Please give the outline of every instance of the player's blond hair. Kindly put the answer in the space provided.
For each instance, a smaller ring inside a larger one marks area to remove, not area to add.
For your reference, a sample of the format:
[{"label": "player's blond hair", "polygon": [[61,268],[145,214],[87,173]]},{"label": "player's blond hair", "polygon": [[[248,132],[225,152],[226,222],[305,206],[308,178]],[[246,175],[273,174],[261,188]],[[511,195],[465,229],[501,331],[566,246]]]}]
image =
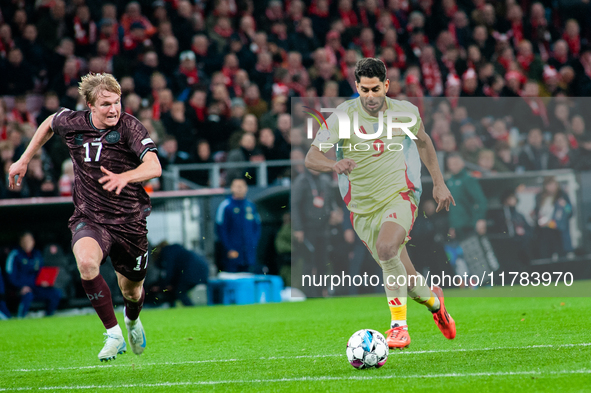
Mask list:
[{"label": "player's blond hair", "polygon": [[106,73],[89,73],[81,78],[78,90],[80,95],[84,98],[87,103],[94,105],[99,93],[102,91],[106,91],[114,93],[120,96],[121,94],[121,87],[120,85],[113,75]]}]

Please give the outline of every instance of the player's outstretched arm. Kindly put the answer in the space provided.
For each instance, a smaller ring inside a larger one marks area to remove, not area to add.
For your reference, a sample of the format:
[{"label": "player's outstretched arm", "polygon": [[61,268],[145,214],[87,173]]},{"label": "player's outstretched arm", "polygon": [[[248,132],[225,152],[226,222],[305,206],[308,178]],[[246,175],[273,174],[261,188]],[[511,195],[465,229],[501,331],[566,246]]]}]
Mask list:
[{"label": "player's outstretched arm", "polygon": [[456,205],[454,199],[446,185],[438,162],[435,149],[431,139],[425,131],[424,126],[422,122],[419,131],[417,134],[416,144],[419,152],[420,158],[427,168],[433,180],[433,198],[438,205],[436,211],[437,212],[445,208],[448,212],[450,204]]},{"label": "player's outstretched arm", "polygon": [[54,115],[51,115],[45,119],[37,129],[33,137],[22,156],[14,163],[9,167],[9,188],[13,188],[21,185],[22,180],[26,173],[28,164],[32,158],[39,150],[53,135],[53,131],[51,126]]},{"label": "player's outstretched arm", "polygon": [[99,183],[103,185],[103,189],[110,191],[115,191],[118,196],[122,189],[129,183],[134,183],[146,181],[161,176],[162,171],[160,163],[156,153],[150,151],[145,154],[142,163],[135,169],[118,174],[116,174],[101,166],[101,171],[106,175],[99,179]]},{"label": "player's outstretched arm", "polygon": [[330,172],[334,171],[338,174],[344,174],[348,175],[358,165],[351,159],[344,159],[337,162],[326,157],[316,146],[312,145],[307,154],[305,160],[305,166],[309,169],[321,172]]}]

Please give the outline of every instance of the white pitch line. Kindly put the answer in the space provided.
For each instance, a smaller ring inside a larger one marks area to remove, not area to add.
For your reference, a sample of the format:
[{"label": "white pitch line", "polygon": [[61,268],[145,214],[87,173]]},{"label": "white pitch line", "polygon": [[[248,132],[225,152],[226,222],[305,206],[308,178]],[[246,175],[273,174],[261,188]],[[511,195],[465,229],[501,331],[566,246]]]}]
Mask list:
[{"label": "white pitch line", "polygon": [[[535,345],[516,347],[499,347],[477,348],[465,349],[461,348],[434,350],[426,350],[414,351],[410,350],[394,351],[390,351],[389,356],[395,356],[436,353],[463,352],[485,351],[506,350],[521,350],[547,348],[558,348],[591,346],[591,343],[574,343],[576,344],[544,345]],[[259,360],[279,360],[302,359],[317,358],[340,357],[345,356],[342,354],[328,354],[324,355],[308,355],[286,356],[266,357],[242,359],[216,359],[174,362],[164,362],[140,363],[135,365],[139,367],[146,366],[184,365],[208,363],[237,362]],[[0,370],[0,372],[32,372],[55,371],[83,370],[88,369],[124,367],[130,367],[130,364],[97,364],[99,365],[46,368],[20,369]]]},{"label": "white pitch line", "polygon": [[353,376],[339,377],[335,376],[305,377],[274,379],[236,380],[181,382],[170,382],[135,384],[109,385],[88,385],[70,386],[34,387],[0,388],[0,392],[7,391],[55,390],[111,389],[132,388],[163,387],[188,386],[231,384],[252,384],[269,383],[302,382],[339,381],[354,381],[394,379],[439,378],[491,377],[504,376],[511,376],[534,375],[541,376],[573,374],[591,374],[591,369],[583,369],[579,370],[544,371],[536,370],[529,371],[497,372],[458,373],[399,375]]}]

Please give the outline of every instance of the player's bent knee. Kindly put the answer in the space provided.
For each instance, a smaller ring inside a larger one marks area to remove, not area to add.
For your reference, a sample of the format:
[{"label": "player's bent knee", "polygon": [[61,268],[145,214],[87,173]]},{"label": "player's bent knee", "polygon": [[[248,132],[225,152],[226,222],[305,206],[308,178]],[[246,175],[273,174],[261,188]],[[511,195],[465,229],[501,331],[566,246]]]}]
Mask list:
[{"label": "player's bent knee", "polygon": [[100,262],[97,262],[91,258],[78,258],[77,263],[78,269],[81,275],[82,279],[87,280],[95,279],[94,278],[99,275],[100,271]]},{"label": "player's bent knee", "polygon": [[123,288],[122,290],[122,294],[124,298],[131,301],[136,302],[140,300],[142,291],[141,287],[139,288]]}]

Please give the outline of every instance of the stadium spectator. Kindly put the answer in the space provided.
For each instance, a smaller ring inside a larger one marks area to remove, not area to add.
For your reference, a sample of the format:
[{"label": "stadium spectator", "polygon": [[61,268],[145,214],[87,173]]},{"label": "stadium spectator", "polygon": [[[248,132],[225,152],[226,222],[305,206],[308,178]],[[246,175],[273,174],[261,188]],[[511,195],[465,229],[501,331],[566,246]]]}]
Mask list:
[{"label": "stadium spectator", "polygon": [[268,111],[268,106],[266,101],[260,97],[260,93],[259,86],[253,83],[246,88],[244,96],[244,100],[247,106],[247,112],[253,114],[259,118]]},{"label": "stadium spectator", "polygon": [[[283,149],[275,143],[275,134],[271,128],[262,128],[259,133],[259,141],[265,160],[278,160],[289,159],[289,150]],[[268,183],[273,184],[281,174],[285,172],[285,168],[279,167],[268,167]]]},{"label": "stadium spectator", "polygon": [[554,109],[550,114],[550,128],[552,133],[564,132],[570,128],[570,109],[568,104],[564,102],[556,102]]},{"label": "stadium spectator", "polygon": [[144,126],[148,130],[150,138],[158,145],[161,143],[166,135],[165,127],[161,121],[153,118],[153,112],[152,108],[148,107],[144,107],[139,110],[138,118]]},{"label": "stadium spectator", "polygon": [[207,120],[207,92],[203,88],[199,88],[194,90],[191,94],[188,102],[189,106],[194,112],[190,117],[194,122],[194,127],[198,130],[202,127]]},{"label": "stadium spectator", "polygon": [[181,101],[175,101],[172,105],[170,112],[162,114],[162,122],[166,128],[167,134],[175,136],[178,143],[179,152],[180,151],[190,154],[194,149],[197,138],[197,133],[193,126],[193,122],[187,118],[186,113],[185,104]]},{"label": "stadium spectator", "polygon": [[[179,67],[180,63],[179,54],[179,45],[178,40],[175,36],[171,35],[163,38],[162,47],[160,52],[159,50],[159,69],[163,74],[170,79]],[[194,60],[195,57],[193,53],[189,51],[192,55]]]},{"label": "stadium spectator", "polygon": [[152,296],[156,295],[156,299],[166,299],[172,308],[175,306],[178,299],[184,306],[193,306],[194,304],[189,295],[190,291],[197,285],[202,284],[207,284],[209,273],[209,262],[202,256],[195,252],[189,250],[179,244],[168,244],[165,241],[156,247],[152,252],[154,264],[160,269],[160,279],[149,290]]},{"label": "stadium spectator", "polygon": [[571,154],[569,146],[569,142],[567,136],[562,132],[557,132],[553,137],[553,141],[549,147],[550,155],[548,165],[548,169],[563,169],[571,167]]},{"label": "stadium spectator", "polygon": [[552,53],[550,57],[547,62],[549,66],[553,67],[556,70],[560,70],[564,66],[568,64],[570,60],[570,56],[569,49],[567,42],[563,40],[557,40],[554,44]]},{"label": "stadium spectator", "polygon": [[31,303],[35,300],[41,300],[46,302],[46,315],[49,316],[53,315],[59,304],[62,295],[61,291],[53,287],[39,286],[35,283],[39,273],[44,264],[41,252],[35,248],[35,240],[31,232],[25,232],[19,236],[19,247],[12,250],[7,259],[6,264],[7,283],[17,291],[20,301],[17,316],[19,318],[23,318],[27,316]]},{"label": "stadium spectator", "polygon": [[550,154],[546,145],[545,145],[542,133],[539,128],[533,128],[529,130],[526,143],[521,150],[518,161],[518,167],[521,170],[531,171],[536,170],[544,170],[548,169]]},{"label": "stadium spectator", "polygon": [[14,153],[13,160],[18,160],[21,156],[25,150],[27,146],[27,142],[25,134],[25,130],[23,126],[13,122],[9,124],[7,132],[8,139],[11,143],[14,149]]},{"label": "stadium spectator", "polygon": [[[191,158],[191,163],[202,164],[209,164],[214,162],[210,146],[208,141],[204,139],[200,139],[196,145],[196,149]],[[189,180],[201,186],[208,186],[210,181],[209,178],[209,170],[195,170],[186,172],[187,173],[182,175]]]},{"label": "stadium spectator", "polygon": [[585,119],[580,115],[576,115],[571,118],[570,126],[568,130],[569,131],[568,136],[569,141],[571,148],[576,149],[579,145],[579,140],[587,133],[586,130]]},{"label": "stadium spectator", "polygon": [[[209,75],[210,75],[215,71],[221,69],[221,57],[217,53],[215,45],[209,41],[209,38],[204,34],[198,34],[193,37],[191,49],[196,54],[196,63],[198,68]],[[249,52],[253,59],[253,65],[254,63],[254,55],[249,50]]]},{"label": "stadium spectator", "polygon": [[291,115],[287,113],[278,115],[277,127],[274,131],[275,135],[275,142],[281,150],[288,151],[291,147],[290,141],[291,123]]},{"label": "stadium spectator", "polygon": [[[264,157],[261,151],[256,147],[256,138],[254,134],[246,132],[242,134],[239,147],[233,149],[228,153],[227,162],[257,162],[264,161]],[[244,179],[248,184],[252,185],[256,184],[256,171],[254,167],[242,168],[229,168],[227,172],[227,179],[228,183],[237,178]]]},{"label": "stadium spectator", "polygon": [[545,178],[543,183],[541,192],[536,196],[536,206],[532,214],[536,224],[536,231],[537,247],[540,258],[556,258],[559,256],[563,256],[573,250],[570,234],[570,219],[574,213],[568,196],[562,189],[560,185],[553,176]]},{"label": "stadium spectator", "polygon": [[294,32],[290,34],[288,39],[289,43],[289,50],[300,53],[304,63],[309,62],[311,54],[320,44],[314,33],[311,20],[308,18],[303,18],[296,26]]},{"label": "stadium spectator", "polygon": [[29,166],[29,174],[25,179],[30,197],[42,197],[57,196],[57,187],[51,175],[51,161],[46,160],[42,160],[41,155],[36,155],[31,160]]},{"label": "stadium spectator", "polygon": [[0,141],[0,163],[4,164],[4,163],[8,161],[12,161],[15,153],[14,147],[11,141],[9,140],[2,140],[4,141]]},{"label": "stadium spectator", "polygon": [[156,90],[157,98],[153,104],[158,106],[154,109],[158,114],[158,119],[164,120],[165,117],[170,115],[174,102],[174,97],[171,89],[165,88],[161,88],[163,89]]},{"label": "stadium spectator", "polygon": [[40,124],[46,117],[56,112],[59,108],[59,97],[56,93],[52,91],[48,91],[44,96],[43,106],[41,108],[35,120],[36,124]]},{"label": "stadium spectator", "polygon": [[42,17],[41,17],[37,24],[37,27],[39,31],[43,32],[39,38],[41,43],[45,46],[47,50],[52,51],[57,46],[61,39],[65,37],[68,33],[68,26],[66,20],[66,5],[64,1],[60,0],[57,0],[49,4],[50,11]]},{"label": "stadium spectator", "polygon": [[468,174],[464,167],[464,161],[460,155],[456,153],[452,153],[447,158],[447,167],[452,175],[446,182],[446,183],[456,202],[456,206],[450,206],[449,213],[449,233],[451,238],[460,241],[476,233],[483,236],[486,232],[486,222],[487,200],[478,181]]},{"label": "stadium spectator", "polygon": [[8,121],[16,123],[22,125],[27,124],[34,128],[37,126],[36,120],[32,113],[27,109],[27,101],[25,95],[21,95],[16,97],[15,97],[13,110],[8,114]]},{"label": "stadium spectator", "polygon": [[482,140],[475,132],[471,131],[466,131],[468,132],[463,132],[462,137],[463,141],[460,149],[463,160],[473,164],[477,164],[480,152],[483,148]]},{"label": "stadium spectator", "polygon": [[73,34],[76,46],[76,55],[84,57],[89,55],[93,51],[97,38],[97,26],[94,20],[92,20],[90,10],[87,5],[79,5],[76,9],[72,24],[73,22]]},{"label": "stadium spectator", "polygon": [[500,163],[504,165],[507,169],[507,170],[511,172],[515,172],[518,164],[517,156],[513,153],[511,148],[509,144],[504,142],[500,142],[495,145],[495,150],[496,156],[495,161]]},{"label": "stadium spectator", "polygon": [[273,98],[271,105],[271,110],[263,115],[260,120],[260,128],[266,128],[277,129],[277,124],[278,116],[283,113],[286,113],[287,109],[287,97],[283,95],[280,95]]},{"label": "stadium spectator", "polygon": [[257,247],[261,231],[261,220],[254,203],[246,198],[248,187],[246,181],[242,178],[236,178],[231,181],[231,195],[219,205],[216,214],[216,232],[223,249],[223,255],[221,263],[222,270],[230,272],[239,272],[250,271],[255,268]]},{"label": "stadium spectator", "polygon": [[195,54],[191,51],[182,51],[179,57],[180,64],[177,70],[173,73],[175,94],[180,95],[188,96],[189,91],[185,89],[195,88],[203,77],[200,77],[198,68],[196,67]]},{"label": "stadium spectator", "polygon": [[495,154],[492,150],[484,149],[479,151],[478,161],[477,163],[484,173],[508,172],[508,168],[507,168],[500,162],[496,159]]},{"label": "stadium spectator", "polygon": [[501,201],[503,205],[503,210],[506,226],[507,224],[507,234],[511,237],[509,245],[511,250],[516,250],[518,259],[524,266],[528,266],[531,258],[531,243],[533,236],[533,229],[523,215],[516,210],[516,207],[518,200],[514,190],[506,190],[501,196]]},{"label": "stadium spectator", "polygon": [[[131,61],[133,65],[135,61],[141,54],[150,49],[153,45],[146,32],[144,25],[138,22],[131,23],[130,31],[124,36],[121,54],[126,61]],[[125,69],[129,70],[129,64]]]},{"label": "stadium spectator", "polygon": [[251,114],[247,114],[242,117],[242,121],[240,125],[240,129],[234,132],[231,136],[229,142],[231,149],[235,149],[239,147],[242,136],[245,133],[249,133],[253,134],[256,138],[258,130],[258,121],[255,115]]},{"label": "stadium spectator", "polygon": [[163,138],[158,150],[158,155],[161,165],[165,171],[169,165],[178,164],[182,164],[189,163],[190,159],[190,155],[189,152],[179,151],[178,146],[178,141],[174,135],[168,135]]},{"label": "stadium spectator", "polygon": [[8,51],[7,57],[7,61],[0,69],[1,74],[6,76],[10,75],[10,78],[5,77],[0,80],[0,91],[2,94],[15,96],[27,94],[33,89],[35,72],[24,59],[23,54],[20,48],[14,47]]},{"label": "stadium spectator", "polygon": [[148,97],[152,90],[150,86],[151,80],[152,75],[158,70],[158,56],[156,52],[152,51],[147,51],[143,56],[143,61],[137,66],[134,74],[134,78],[135,92],[143,98]]},{"label": "stadium spectator", "polygon": [[525,23],[524,30],[524,38],[530,41],[534,48],[534,52],[546,56],[550,51],[551,42],[557,38],[557,33],[551,24],[547,22],[545,8],[540,1],[532,4],[530,9],[529,18]]},{"label": "stadium spectator", "polygon": [[126,7],[125,12],[121,17],[121,25],[124,29],[124,33],[127,34],[133,29],[133,24],[135,23],[141,26],[146,32],[146,36],[150,37],[155,34],[157,30],[151,23],[148,18],[143,15],[141,11],[141,7],[139,3],[134,1],[128,3]]},{"label": "stadium spectator", "polygon": [[61,73],[56,76],[51,83],[51,89],[56,92],[60,96],[64,96],[69,87],[77,87],[80,81],[79,68],[79,64],[77,60],[73,57],[68,59],[64,63],[63,68]]},{"label": "stadium spectator", "polygon": [[58,182],[59,192],[59,196],[72,196],[75,178],[73,161],[69,158],[64,160],[61,166],[61,175]]},{"label": "stadium spectator", "polygon": [[182,0],[177,3],[176,13],[172,14],[170,19],[173,23],[172,24],[174,34],[178,41],[180,50],[182,51],[190,49],[192,36],[195,32],[192,20],[192,16],[194,12],[192,3],[186,0]]},{"label": "stadium spectator", "polygon": [[38,34],[37,27],[32,24],[27,24],[24,28],[22,37],[17,41],[25,60],[31,67],[34,71],[35,77],[40,81],[47,77],[46,50],[38,41]]},{"label": "stadium spectator", "polygon": [[574,153],[571,160],[572,163],[571,166],[574,170],[579,171],[587,171],[591,170],[591,134],[585,133],[578,139],[579,147]]}]

